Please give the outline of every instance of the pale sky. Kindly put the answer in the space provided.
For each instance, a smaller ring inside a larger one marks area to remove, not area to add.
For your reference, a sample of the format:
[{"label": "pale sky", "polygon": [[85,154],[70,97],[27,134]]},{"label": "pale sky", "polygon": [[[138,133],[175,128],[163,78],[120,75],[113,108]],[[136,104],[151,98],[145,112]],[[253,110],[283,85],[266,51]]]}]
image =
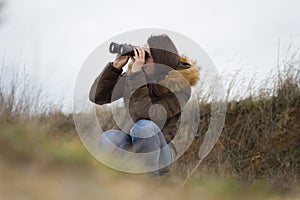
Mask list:
[{"label": "pale sky", "polygon": [[242,67],[246,72],[263,74],[276,66],[278,43],[280,38],[282,53],[292,39],[295,47],[300,47],[300,1],[296,0],[253,0],[249,1],[231,0],[218,1],[214,0],[155,1],[140,1],[62,0],[8,0],[2,14],[3,22],[0,28],[0,59],[5,58],[5,64],[9,65],[8,74],[22,66],[26,67],[36,83],[42,83],[47,89],[50,96],[57,97],[66,94],[66,102],[65,109],[69,110],[72,106],[72,96],[75,80],[80,69],[86,59],[95,48],[112,37],[127,31],[144,28],[155,28],[166,29],[180,33],[197,42],[206,52],[210,56],[219,72],[235,70]]}]

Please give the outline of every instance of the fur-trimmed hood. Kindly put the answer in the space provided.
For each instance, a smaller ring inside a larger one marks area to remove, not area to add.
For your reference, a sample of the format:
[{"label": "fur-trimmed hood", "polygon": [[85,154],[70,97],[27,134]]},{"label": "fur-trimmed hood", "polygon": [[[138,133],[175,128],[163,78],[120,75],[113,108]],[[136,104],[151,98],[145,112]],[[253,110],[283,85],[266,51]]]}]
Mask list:
[{"label": "fur-trimmed hood", "polygon": [[[179,58],[180,63],[179,64],[176,69],[177,70],[172,70],[168,72],[164,78],[157,83],[167,87],[168,88],[172,91],[180,91],[185,88],[187,85],[192,86],[198,85],[197,84],[200,78],[200,68],[201,67],[197,66],[196,62],[183,55],[182,54]],[[132,66],[133,62],[130,62],[128,66],[128,70],[126,72],[127,75],[131,74]]]}]

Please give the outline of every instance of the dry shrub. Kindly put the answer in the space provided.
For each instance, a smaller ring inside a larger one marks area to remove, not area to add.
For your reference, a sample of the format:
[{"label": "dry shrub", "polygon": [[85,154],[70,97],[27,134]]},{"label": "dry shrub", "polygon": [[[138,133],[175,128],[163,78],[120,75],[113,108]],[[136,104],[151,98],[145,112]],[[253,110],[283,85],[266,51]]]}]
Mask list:
[{"label": "dry shrub", "polygon": [[[227,104],[227,109],[225,125],[219,140],[212,151],[199,168],[197,177],[207,173],[214,174],[220,176],[231,176],[242,182],[251,183],[258,180],[266,180],[278,189],[283,190],[292,188],[300,183],[300,79],[300,62],[298,56],[293,56],[288,61],[283,63],[283,67],[276,73],[271,72],[265,82],[261,82],[259,86],[255,85],[255,90],[246,97],[242,98],[238,95],[234,96],[231,91],[240,84],[231,82],[227,91],[227,98],[231,97],[231,99]],[[199,125],[200,129],[197,137],[185,155],[178,160],[173,170],[186,176],[199,159],[197,156],[204,136],[210,121],[210,107],[208,103],[206,106],[201,105],[201,121]],[[240,89],[235,88],[236,92]]]}]

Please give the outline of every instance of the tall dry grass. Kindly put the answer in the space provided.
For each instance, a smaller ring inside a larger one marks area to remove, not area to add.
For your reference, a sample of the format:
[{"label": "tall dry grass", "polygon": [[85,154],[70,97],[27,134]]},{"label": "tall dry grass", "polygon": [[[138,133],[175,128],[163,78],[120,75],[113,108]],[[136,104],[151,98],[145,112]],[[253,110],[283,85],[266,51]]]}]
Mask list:
[{"label": "tall dry grass", "polygon": [[[153,183],[153,180],[143,179],[143,184],[134,181],[127,183],[133,176],[118,173],[99,165],[82,146],[76,132],[74,123],[71,114],[63,113],[60,106],[48,101],[47,95],[41,87],[33,85],[28,74],[24,70],[9,77],[5,76],[5,65],[2,64],[0,76],[0,149],[0,166],[2,171],[12,174],[11,179],[11,184],[23,184],[15,174],[22,173],[22,167],[29,165],[23,178],[42,179],[43,183],[54,182],[53,177],[47,177],[47,173],[63,177],[69,182],[71,188],[73,188],[72,181],[84,181],[89,185],[97,184],[101,187],[112,192],[114,188],[118,188],[119,194],[118,198],[129,198],[139,191],[145,194],[152,194],[160,190],[161,194],[157,198],[171,198],[175,199],[188,196],[192,199],[216,193],[222,197],[228,192],[228,199],[237,198],[242,199],[247,192],[262,195],[251,198],[263,199],[272,198],[280,192],[291,191],[300,185],[300,80],[299,51],[287,59],[263,80],[259,82],[255,77],[243,77],[241,73],[235,73],[227,84],[227,109],[225,125],[220,138],[212,151],[199,167],[188,183],[184,191],[178,194],[174,189],[177,183],[183,180],[189,173],[198,161],[198,153],[204,137],[210,122],[211,113],[210,94],[198,92],[200,97],[199,106],[201,111],[199,127],[196,137],[188,150],[173,166],[169,174],[155,181],[153,187],[147,189],[147,184]],[[117,128],[110,106],[98,106],[97,111],[98,120],[103,130]],[[38,181],[27,187],[23,186],[18,186],[33,193],[35,186],[46,192],[47,188],[39,187]],[[96,196],[100,194],[95,186],[87,187],[82,184],[80,185]],[[126,184],[132,187],[129,194],[118,182]],[[113,187],[103,185],[100,180],[104,178]],[[2,187],[9,191],[4,183],[0,181],[0,192]],[[30,170],[37,171],[38,176],[30,175]],[[92,176],[92,172],[96,174],[99,179]],[[79,196],[84,196],[84,192],[81,191]],[[106,193],[109,199],[113,197]],[[172,187],[159,187],[163,185]],[[10,193],[6,193],[8,198]]]},{"label": "tall dry grass", "polygon": [[[213,150],[199,169],[197,175],[200,178],[207,173],[225,177],[229,175],[239,181],[245,183],[251,183],[262,180],[266,181],[279,191],[285,191],[299,185],[300,181],[300,70],[300,59],[298,51],[283,62],[276,70],[269,73],[265,80],[258,82],[253,78],[245,84],[242,76],[238,73],[234,74],[233,79],[228,83],[227,94],[228,99],[225,126],[218,142]],[[185,176],[199,158],[197,154],[202,143],[202,140],[210,122],[210,106],[207,104],[201,104],[201,120],[199,133],[199,137],[195,139],[189,150],[178,162],[176,168],[179,172]],[[239,93],[245,94],[246,90],[248,95],[240,96]]]}]

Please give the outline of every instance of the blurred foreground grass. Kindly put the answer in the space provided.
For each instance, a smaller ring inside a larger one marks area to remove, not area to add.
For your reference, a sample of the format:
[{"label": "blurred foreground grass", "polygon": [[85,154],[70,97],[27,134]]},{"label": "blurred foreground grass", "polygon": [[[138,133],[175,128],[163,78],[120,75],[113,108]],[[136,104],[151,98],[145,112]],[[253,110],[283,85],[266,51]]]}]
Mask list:
[{"label": "blurred foreground grass", "polygon": [[126,174],[112,170],[104,166],[94,159],[85,149],[77,137],[67,140],[47,135],[46,130],[40,124],[32,122],[20,124],[0,124],[0,148],[1,152],[0,161],[0,199],[152,199],[253,199],[298,199],[297,191],[282,195],[277,191],[273,190],[267,182],[255,182],[251,184],[243,184],[229,177],[197,176],[197,174],[193,177],[185,188],[180,189],[179,186],[181,180],[174,177],[151,178],[145,175]]}]

